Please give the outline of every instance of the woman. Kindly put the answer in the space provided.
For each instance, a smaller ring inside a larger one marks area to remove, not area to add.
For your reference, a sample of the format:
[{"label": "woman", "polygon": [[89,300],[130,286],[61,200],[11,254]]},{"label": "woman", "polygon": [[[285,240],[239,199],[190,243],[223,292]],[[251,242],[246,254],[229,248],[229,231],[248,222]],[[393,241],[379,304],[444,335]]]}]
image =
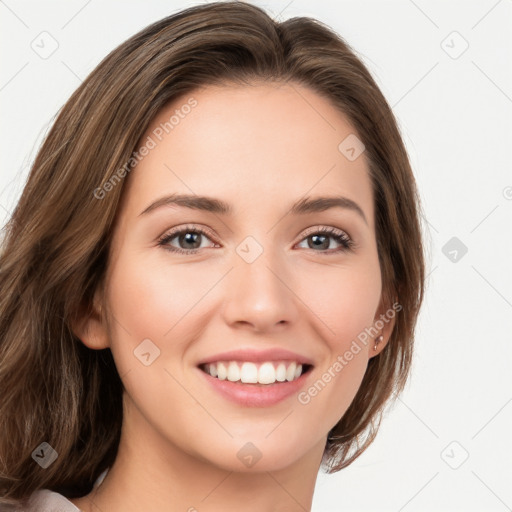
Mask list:
[{"label": "woman", "polygon": [[114,511],[145,510],[310,510],[318,469],[335,472],[349,465],[374,439],[384,406],[404,387],[410,366],[416,320],[423,297],[424,268],[419,201],[408,158],[392,112],[365,66],[339,36],[315,20],[299,17],[278,24],[258,7],[236,1],[195,6],[152,24],[118,47],[97,66],[64,106],[36,158],[22,196],[8,224],[1,258],[0,341],[0,457],[2,461],[0,505],[25,510]]}]

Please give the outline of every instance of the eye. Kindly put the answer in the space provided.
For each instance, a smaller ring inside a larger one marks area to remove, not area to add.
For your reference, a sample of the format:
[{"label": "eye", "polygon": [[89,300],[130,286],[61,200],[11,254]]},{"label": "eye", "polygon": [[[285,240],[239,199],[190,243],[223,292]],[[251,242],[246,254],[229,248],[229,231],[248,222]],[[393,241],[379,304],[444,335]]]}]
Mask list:
[{"label": "eye", "polygon": [[[344,232],[338,229],[331,227],[322,227],[318,228],[313,228],[302,241],[307,241],[308,248],[318,252],[329,254],[337,253],[341,251],[347,251],[352,249],[354,245],[353,240]],[[322,250],[323,249],[329,249],[331,240],[333,240],[342,247],[328,251]]]},{"label": "eye", "polygon": [[[203,229],[195,227],[186,226],[183,228],[174,230],[163,235],[158,241],[158,245],[169,251],[188,255],[197,253],[199,249],[206,247],[200,242],[202,242],[201,238],[205,238],[209,240],[209,232]],[[178,248],[170,243],[173,239],[177,239]],[[185,247],[178,247],[181,245]]]},{"label": "eye", "polygon": [[[158,245],[171,252],[189,255],[197,253],[201,249],[208,248],[208,245],[203,245],[203,241],[208,240],[212,243],[209,247],[219,246],[211,241],[212,235],[207,230],[193,226],[186,226],[179,229],[175,229],[159,238]],[[311,229],[301,243],[307,242],[308,248],[320,253],[331,254],[351,250],[355,244],[345,232],[332,227],[318,227]],[[330,248],[331,240],[340,245],[338,248]],[[176,239],[175,244],[171,243]]]}]

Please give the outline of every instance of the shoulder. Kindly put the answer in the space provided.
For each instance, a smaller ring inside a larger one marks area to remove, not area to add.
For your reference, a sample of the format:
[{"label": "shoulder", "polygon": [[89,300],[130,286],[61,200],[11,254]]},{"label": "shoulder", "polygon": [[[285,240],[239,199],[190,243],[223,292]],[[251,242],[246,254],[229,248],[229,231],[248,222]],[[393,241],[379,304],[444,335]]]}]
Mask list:
[{"label": "shoulder", "polygon": [[[39,489],[31,494],[26,507],[21,509],[16,509],[15,512],[80,512],[82,511],[78,508],[62,494],[52,491],[49,489]],[[100,485],[110,468],[106,468],[97,478],[93,485],[94,488]]]},{"label": "shoulder", "polygon": [[81,512],[75,505],[62,495],[47,489],[41,489],[34,492],[30,497],[27,507],[17,511],[20,512]]}]

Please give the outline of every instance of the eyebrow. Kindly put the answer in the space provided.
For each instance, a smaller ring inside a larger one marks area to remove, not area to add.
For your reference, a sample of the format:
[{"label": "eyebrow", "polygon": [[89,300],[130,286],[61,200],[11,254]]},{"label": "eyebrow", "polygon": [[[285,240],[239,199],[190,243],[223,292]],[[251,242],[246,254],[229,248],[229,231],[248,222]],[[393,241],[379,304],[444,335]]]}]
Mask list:
[{"label": "eyebrow", "polygon": [[[161,207],[174,205],[196,210],[200,210],[218,214],[229,215],[233,213],[232,206],[221,200],[205,196],[182,194],[174,194],[162,197],[152,203],[139,214],[139,216],[148,214],[153,211]],[[333,208],[339,208],[351,210],[355,212],[368,224],[366,217],[361,207],[354,201],[348,198],[341,196],[324,196],[320,197],[305,197],[294,203],[290,209],[290,213],[294,215],[298,215],[324,211]]]}]

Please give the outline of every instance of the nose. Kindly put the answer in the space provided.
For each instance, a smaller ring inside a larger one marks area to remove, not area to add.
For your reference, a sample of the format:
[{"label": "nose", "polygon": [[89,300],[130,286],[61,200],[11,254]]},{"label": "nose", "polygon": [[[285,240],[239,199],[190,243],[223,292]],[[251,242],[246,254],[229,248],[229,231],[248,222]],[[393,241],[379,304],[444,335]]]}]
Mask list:
[{"label": "nose", "polygon": [[275,330],[280,330],[297,321],[299,317],[299,308],[300,301],[294,291],[294,281],[288,268],[282,258],[278,258],[271,250],[264,250],[260,256],[250,263],[237,256],[235,260],[235,267],[229,274],[226,284],[226,290],[227,298],[223,312],[224,319],[229,326],[236,328],[243,328],[257,332],[264,332],[269,333]]}]

